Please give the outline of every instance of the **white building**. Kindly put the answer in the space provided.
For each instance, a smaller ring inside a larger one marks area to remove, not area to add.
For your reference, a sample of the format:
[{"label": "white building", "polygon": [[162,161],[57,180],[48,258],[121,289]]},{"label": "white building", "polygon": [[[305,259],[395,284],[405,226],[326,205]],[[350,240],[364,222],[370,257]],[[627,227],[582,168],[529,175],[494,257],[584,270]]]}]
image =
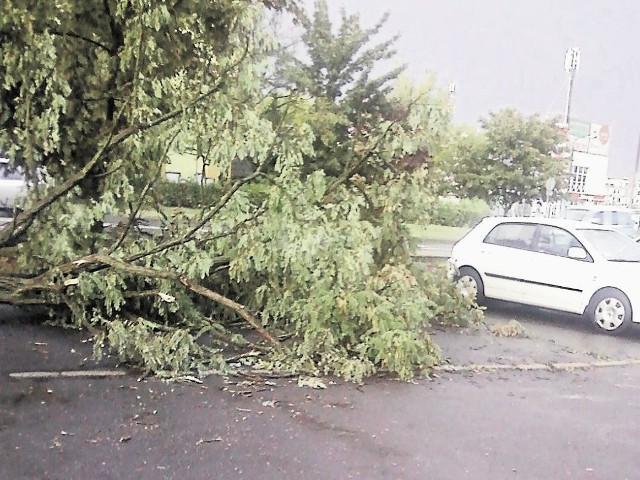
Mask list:
[{"label": "white building", "polygon": [[628,206],[629,202],[629,179],[625,177],[626,178],[608,178],[606,185],[606,194],[605,203],[609,205]]},{"label": "white building", "polygon": [[571,149],[571,163],[568,190],[569,200],[573,203],[589,203],[604,204],[608,193],[608,166],[609,160],[608,155],[610,130],[607,125],[596,124],[572,120],[567,135],[567,141]]}]

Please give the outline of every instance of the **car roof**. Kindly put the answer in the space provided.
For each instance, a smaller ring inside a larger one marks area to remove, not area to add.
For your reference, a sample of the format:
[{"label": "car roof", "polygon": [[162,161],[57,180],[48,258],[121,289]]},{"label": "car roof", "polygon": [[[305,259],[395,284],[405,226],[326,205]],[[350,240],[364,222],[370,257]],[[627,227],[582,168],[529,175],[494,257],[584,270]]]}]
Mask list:
[{"label": "car roof", "polygon": [[555,226],[568,229],[579,230],[611,230],[613,229],[605,225],[601,225],[587,222],[557,218],[524,217],[486,217],[482,220],[496,225],[500,223],[526,223],[530,224]]},{"label": "car roof", "polygon": [[627,207],[622,206],[608,205],[598,205],[584,204],[582,205],[571,205],[566,207],[567,210],[577,210],[600,211],[620,211],[633,212],[633,210]]}]

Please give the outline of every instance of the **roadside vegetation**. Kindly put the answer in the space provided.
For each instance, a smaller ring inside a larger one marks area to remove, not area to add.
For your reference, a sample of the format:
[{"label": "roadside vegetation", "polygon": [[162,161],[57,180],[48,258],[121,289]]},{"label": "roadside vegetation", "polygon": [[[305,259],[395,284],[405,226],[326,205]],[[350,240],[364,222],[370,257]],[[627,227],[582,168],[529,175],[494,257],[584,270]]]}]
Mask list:
[{"label": "roadside vegetation", "polygon": [[[464,229],[477,218],[443,205],[438,198],[452,194],[503,202],[492,186],[486,193],[479,183],[466,193],[462,162],[478,162],[476,145],[457,144],[448,98],[431,76],[418,85],[402,76],[403,68],[380,70],[394,54],[394,39],[377,39],[386,17],[372,27],[361,26],[358,19],[345,14],[333,25],[325,3],[319,0],[310,14],[286,0],[194,2],[62,0],[32,7],[11,3],[0,18],[0,146],[31,178],[30,194],[12,221],[0,230],[0,303],[44,306],[55,324],[87,329],[95,335],[96,354],[106,347],[126,361],[158,375],[228,371],[240,357],[255,368],[275,372],[336,375],[356,381],[381,370],[406,379],[439,361],[439,350],[427,333],[430,323],[465,324],[481,317],[481,311],[463,299],[441,271],[416,267],[411,260],[414,230],[434,219]],[[187,152],[222,172],[214,184],[201,187],[165,184],[163,171],[173,152]],[[272,32],[272,19],[294,16],[301,29],[302,54],[285,49]],[[139,235],[134,227],[139,217],[155,217],[163,227],[157,235]],[[488,135],[492,158],[504,157],[513,144]],[[510,156],[514,162],[543,160],[529,143],[525,153]],[[233,161],[249,161],[254,167],[240,176],[232,170]],[[122,220],[108,231],[101,226],[105,214]],[[549,133],[532,127],[532,135]],[[461,205],[477,205],[477,201],[463,200]]]}]

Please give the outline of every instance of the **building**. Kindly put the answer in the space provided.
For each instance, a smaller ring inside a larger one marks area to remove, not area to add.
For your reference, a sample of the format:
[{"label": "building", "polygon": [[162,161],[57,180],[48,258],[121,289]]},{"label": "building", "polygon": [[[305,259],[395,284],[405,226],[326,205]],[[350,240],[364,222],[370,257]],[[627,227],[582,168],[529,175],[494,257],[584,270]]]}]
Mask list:
[{"label": "building", "polygon": [[630,185],[631,181],[626,177],[622,178],[609,178],[607,182],[607,187],[606,204],[610,205],[627,206],[636,209],[640,207],[640,179],[637,179],[633,188],[633,193],[630,189]]},{"label": "building", "polygon": [[217,165],[205,164],[202,159],[196,155],[188,153],[182,153],[173,151],[169,155],[170,162],[163,167],[165,180],[173,182],[186,182],[209,183],[217,180],[220,176],[220,170]]},{"label": "building", "polygon": [[571,120],[566,134],[567,138],[566,143],[569,152],[570,166],[568,188],[568,200],[572,203],[584,203],[605,204],[608,191],[608,166],[609,160],[608,156],[610,133],[610,128],[606,125],[585,122],[577,120]]},{"label": "building", "polygon": [[606,185],[606,191],[605,204],[609,205],[628,206],[629,202],[629,179],[625,177],[626,178],[608,178]]}]

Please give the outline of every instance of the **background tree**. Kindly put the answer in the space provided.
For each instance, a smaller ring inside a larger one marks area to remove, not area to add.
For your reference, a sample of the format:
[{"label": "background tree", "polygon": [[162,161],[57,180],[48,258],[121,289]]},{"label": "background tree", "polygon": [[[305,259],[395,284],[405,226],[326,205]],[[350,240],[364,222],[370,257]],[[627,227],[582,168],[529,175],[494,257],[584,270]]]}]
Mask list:
[{"label": "background tree", "polygon": [[[353,140],[370,134],[375,125],[394,116],[394,110],[388,99],[393,83],[406,67],[399,66],[384,72],[384,62],[393,58],[396,52],[393,47],[398,38],[397,36],[379,43],[373,43],[375,37],[388,19],[388,14],[384,14],[378,23],[370,28],[361,27],[359,15],[350,15],[342,8],[339,25],[334,26],[331,21],[326,0],[316,0],[311,18],[303,9],[297,12],[297,22],[302,28],[301,40],[303,49],[283,50],[276,75],[276,84],[296,92],[306,98],[312,98],[314,109],[311,116],[315,121],[316,139],[314,143],[314,157],[307,159],[309,171],[321,168],[329,175],[339,175],[349,158]],[[378,76],[373,72],[382,71]]]},{"label": "background tree", "polygon": [[[265,95],[264,78],[273,41],[261,29],[265,4],[278,6],[275,2],[193,1],[170,4],[148,0],[61,0],[57,2],[12,2],[4,6],[0,22],[0,145],[30,171],[45,166],[44,182],[32,189],[22,211],[0,231],[0,302],[46,306],[55,322],[87,329],[94,333],[97,352],[104,342],[124,360],[161,374],[229,369],[225,354],[242,354],[246,348],[264,352],[261,367],[308,373],[333,373],[356,380],[381,368],[408,377],[437,360],[437,349],[425,330],[429,321],[463,321],[473,313],[449,284],[412,266],[406,224],[422,219],[430,177],[425,167],[396,169],[398,160],[415,152],[423,132],[439,129],[439,123],[418,103],[409,101],[400,119],[371,118],[364,132],[318,147],[318,116],[329,111],[327,125],[336,125],[335,116],[358,114],[317,105],[315,96]],[[163,207],[156,185],[177,141],[185,142],[221,173],[209,200],[190,214],[172,214]],[[132,228],[143,210],[147,216],[156,207],[161,229],[157,236],[135,235]],[[230,165],[235,158],[251,158],[257,168],[241,178],[232,178]],[[307,165],[306,158],[341,159],[331,176]],[[120,220],[116,229],[106,230],[97,227],[108,213]],[[377,173],[363,182],[362,169]]]},{"label": "background tree", "polygon": [[499,206],[507,213],[516,202],[538,198],[544,198],[544,185],[547,179],[554,178],[560,183],[564,174],[565,165],[550,155],[554,147],[559,140],[558,131],[553,120],[544,120],[535,115],[527,117],[512,109],[506,109],[490,114],[487,118],[481,119],[481,131],[477,132],[467,129],[459,130],[440,156],[440,164],[450,169],[454,192],[460,196],[481,198],[491,204]]}]

